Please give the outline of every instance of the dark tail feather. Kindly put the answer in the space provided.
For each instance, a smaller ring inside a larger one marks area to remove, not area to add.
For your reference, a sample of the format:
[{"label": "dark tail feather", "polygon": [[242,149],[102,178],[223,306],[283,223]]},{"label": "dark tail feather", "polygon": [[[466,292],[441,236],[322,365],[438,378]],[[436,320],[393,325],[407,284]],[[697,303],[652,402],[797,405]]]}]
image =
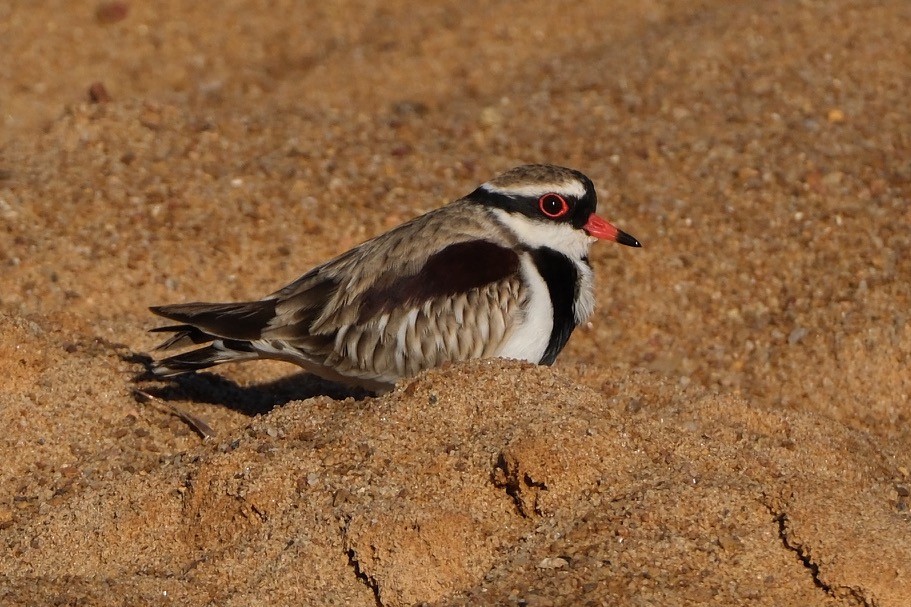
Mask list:
[{"label": "dark tail feather", "polygon": [[162,306],[149,308],[153,313],[184,324],[178,326],[160,329],[167,331],[173,330],[187,333],[184,337],[190,340],[199,339],[206,335],[234,340],[254,340],[260,338],[263,330],[276,315],[276,300],[262,300],[261,301],[234,303],[204,303],[200,302]]},{"label": "dark tail feather", "polygon": [[174,334],[155,349],[164,350],[213,342],[208,346],[166,358],[151,364],[151,371],[157,375],[166,377],[195,371],[228,362],[256,359],[259,355],[248,342],[260,338],[263,330],[275,316],[275,303],[272,299],[252,302],[230,303],[189,303],[149,308],[152,312],[180,323],[151,330]]},{"label": "dark tail feather", "polygon": [[173,325],[154,328],[149,332],[169,332],[174,334],[165,341],[156,347],[155,350],[159,351],[186,347],[192,345],[197,345],[207,343],[213,341],[217,337],[210,335],[191,325]]},{"label": "dark tail feather", "polygon": [[[159,376],[166,377],[192,372],[228,362],[236,362],[260,358],[257,353],[248,343],[232,340],[217,340],[208,346],[166,358],[152,363],[151,368],[152,372]],[[181,334],[173,336],[169,341],[173,340]]]}]

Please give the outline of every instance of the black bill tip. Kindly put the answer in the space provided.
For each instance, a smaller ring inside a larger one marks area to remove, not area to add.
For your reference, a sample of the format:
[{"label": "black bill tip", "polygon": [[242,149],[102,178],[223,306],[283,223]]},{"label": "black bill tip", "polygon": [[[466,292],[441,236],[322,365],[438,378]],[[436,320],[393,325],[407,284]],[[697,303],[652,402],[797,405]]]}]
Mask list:
[{"label": "black bill tip", "polygon": [[637,239],[619,229],[618,231],[616,242],[620,244],[632,247],[642,247],[641,243]]}]

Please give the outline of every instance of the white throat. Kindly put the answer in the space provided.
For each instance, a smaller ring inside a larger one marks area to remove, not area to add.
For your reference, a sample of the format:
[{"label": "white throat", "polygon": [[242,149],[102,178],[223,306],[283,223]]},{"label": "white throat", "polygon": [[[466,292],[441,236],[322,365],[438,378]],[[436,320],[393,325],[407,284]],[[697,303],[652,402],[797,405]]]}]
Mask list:
[{"label": "white throat", "polygon": [[523,215],[494,208],[492,212],[498,221],[515,235],[519,242],[531,249],[545,247],[550,248],[564,255],[574,263],[578,274],[578,292],[574,304],[574,314],[577,325],[587,321],[593,312],[595,304],[593,282],[593,272],[587,260],[591,245],[596,239],[566,223],[546,223],[534,220]]}]

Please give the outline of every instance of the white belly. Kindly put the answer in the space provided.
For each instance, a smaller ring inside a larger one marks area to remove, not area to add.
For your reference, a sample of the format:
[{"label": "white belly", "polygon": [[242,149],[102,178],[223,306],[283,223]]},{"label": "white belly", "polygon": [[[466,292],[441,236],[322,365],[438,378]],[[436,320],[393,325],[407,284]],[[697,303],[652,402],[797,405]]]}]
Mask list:
[{"label": "white belly", "polygon": [[518,322],[494,356],[527,361],[537,364],[543,356],[549,342],[553,326],[553,309],[547,285],[535,267],[530,255],[526,254],[521,255],[521,272],[528,289],[528,302]]}]

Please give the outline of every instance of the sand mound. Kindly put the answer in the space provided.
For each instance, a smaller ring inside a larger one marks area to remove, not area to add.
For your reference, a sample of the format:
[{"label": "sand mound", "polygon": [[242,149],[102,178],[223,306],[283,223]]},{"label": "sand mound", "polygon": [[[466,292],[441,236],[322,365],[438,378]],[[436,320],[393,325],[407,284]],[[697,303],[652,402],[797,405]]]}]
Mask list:
[{"label": "sand mound", "polygon": [[61,507],[48,507],[6,532],[10,555],[0,571],[11,587],[7,603],[35,604],[35,588],[47,603],[60,595],[102,605],[119,595],[151,600],[165,596],[195,604],[323,603],[407,605],[464,593],[463,603],[556,599],[693,603],[758,598],[765,604],[814,603],[824,594],[849,601],[901,605],[911,598],[904,565],[911,557],[905,479],[896,478],[896,459],[863,433],[808,415],[765,411],[737,398],[675,388],[652,373],[605,376],[605,394],[585,388],[548,369],[506,362],[483,362],[430,372],[381,399],[358,402],[322,398],[287,403],[231,436],[160,460],[151,471],[119,472],[95,482]]}]

